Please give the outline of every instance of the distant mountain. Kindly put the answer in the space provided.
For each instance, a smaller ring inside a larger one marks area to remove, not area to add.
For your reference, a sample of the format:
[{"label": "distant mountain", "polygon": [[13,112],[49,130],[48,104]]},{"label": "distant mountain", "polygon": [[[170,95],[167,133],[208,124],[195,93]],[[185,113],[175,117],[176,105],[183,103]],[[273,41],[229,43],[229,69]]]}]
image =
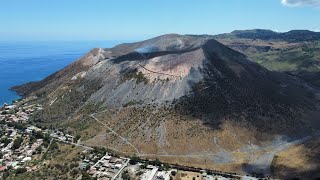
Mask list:
[{"label": "distant mountain", "polygon": [[263,40],[279,40],[288,42],[292,43],[306,41],[315,41],[320,40],[320,32],[315,32],[307,30],[294,30],[287,32],[282,33],[269,30],[259,29],[256,29],[252,30],[237,30],[230,33],[222,34],[214,37],[218,39],[233,38],[256,39]]},{"label": "distant mountain", "polygon": [[231,33],[218,35],[213,37],[220,42],[235,50],[247,55],[252,60],[271,70],[289,73],[304,79],[314,85],[320,86],[320,33],[304,30],[295,30],[283,33],[279,33],[268,30],[246,30],[242,31],[234,31]]},{"label": "distant mountain", "polygon": [[32,102],[42,103],[44,109],[34,115],[33,122],[41,126],[58,127],[81,135],[81,141],[86,144],[104,146],[125,154],[136,154],[141,157],[150,158],[158,157],[167,162],[214,168],[222,170],[250,173],[259,172],[270,174],[269,166],[271,162],[267,161],[263,167],[255,165],[252,161],[252,156],[257,157],[264,154],[268,148],[275,146],[278,142],[285,143],[284,139],[292,139],[311,134],[320,127],[312,125],[316,119],[305,117],[311,112],[317,112],[317,90],[294,78],[281,73],[270,71],[251,61],[244,55],[228,47],[209,37],[184,36],[175,34],[169,34],[150,39],[142,42],[123,44],[108,49],[96,48],[83,57],[61,70],[40,81],[13,88],[26,96],[35,98]]}]

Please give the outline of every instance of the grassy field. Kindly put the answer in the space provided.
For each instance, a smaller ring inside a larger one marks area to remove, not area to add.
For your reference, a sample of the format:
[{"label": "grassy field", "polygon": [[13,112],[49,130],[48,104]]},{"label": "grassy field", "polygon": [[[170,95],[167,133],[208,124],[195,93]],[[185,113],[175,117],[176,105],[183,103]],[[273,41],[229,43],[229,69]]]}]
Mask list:
[{"label": "grassy field", "polygon": [[317,43],[312,43],[302,46],[288,49],[278,50],[271,50],[267,52],[258,52],[248,53],[249,57],[260,64],[271,70],[280,71],[300,71],[315,72],[320,71],[315,65],[320,64],[320,45]]},{"label": "grassy field", "polygon": [[272,166],[272,172],[276,178],[285,179],[283,178],[289,179],[293,178],[306,179],[315,179],[320,177],[320,168],[319,163],[320,155],[319,148],[320,142],[320,138],[314,139],[309,141],[304,144],[297,145],[290,148],[277,154],[273,161]]}]

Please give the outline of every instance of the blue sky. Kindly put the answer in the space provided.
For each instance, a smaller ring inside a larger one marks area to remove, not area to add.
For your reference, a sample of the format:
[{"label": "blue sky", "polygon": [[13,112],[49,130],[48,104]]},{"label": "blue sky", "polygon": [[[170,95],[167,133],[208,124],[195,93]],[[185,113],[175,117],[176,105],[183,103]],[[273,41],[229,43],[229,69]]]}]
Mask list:
[{"label": "blue sky", "polygon": [[280,31],[286,31],[294,29],[301,29],[320,30],[320,0],[51,0],[0,0],[0,40],[79,40],[138,40],[168,33],[191,34],[215,34],[227,32],[240,29],[250,29],[259,28],[270,29]]}]

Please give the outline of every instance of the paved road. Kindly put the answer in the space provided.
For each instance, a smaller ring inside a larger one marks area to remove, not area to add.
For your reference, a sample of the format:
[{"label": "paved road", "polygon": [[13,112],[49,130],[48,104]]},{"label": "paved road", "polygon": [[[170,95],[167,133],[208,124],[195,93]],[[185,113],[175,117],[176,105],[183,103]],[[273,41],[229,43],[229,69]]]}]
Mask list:
[{"label": "paved road", "polygon": [[127,159],[127,161],[125,163],[117,173],[112,179],[113,180],[115,180],[123,170],[126,166],[127,167],[130,160],[131,159]]}]

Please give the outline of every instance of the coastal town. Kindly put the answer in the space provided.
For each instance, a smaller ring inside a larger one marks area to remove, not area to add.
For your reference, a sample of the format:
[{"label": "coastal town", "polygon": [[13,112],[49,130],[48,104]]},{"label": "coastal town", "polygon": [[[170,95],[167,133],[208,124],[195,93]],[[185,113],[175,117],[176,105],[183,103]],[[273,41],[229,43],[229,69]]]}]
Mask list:
[{"label": "coastal town", "polygon": [[42,166],[46,166],[46,161],[48,154],[59,148],[58,143],[71,145],[73,147],[78,146],[84,149],[78,155],[76,163],[72,169],[82,172],[82,174],[74,179],[108,179],[112,180],[116,179],[123,180],[137,179],[142,180],[188,180],[241,179],[257,179],[253,177],[244,176],[216,171],[162,163],[158,159],[154,160],[149,160],[141,159],[137,156],[127,157],[123,157],[111,152],[104,148],[93,147],[89,147],[79,143],[79,137],[57,130],[36,127],[28,122],[29,118],[34,112],[44,108],[38,104],[25,104],[21,103],[18,105],[14,103],[13,105],[4,105],[0,110],[0,146],[1,150],[0,155],[0,169],[1,177],[4,179],[12,174],[18,175],[23,173],[36,172],[40,170]]}]

